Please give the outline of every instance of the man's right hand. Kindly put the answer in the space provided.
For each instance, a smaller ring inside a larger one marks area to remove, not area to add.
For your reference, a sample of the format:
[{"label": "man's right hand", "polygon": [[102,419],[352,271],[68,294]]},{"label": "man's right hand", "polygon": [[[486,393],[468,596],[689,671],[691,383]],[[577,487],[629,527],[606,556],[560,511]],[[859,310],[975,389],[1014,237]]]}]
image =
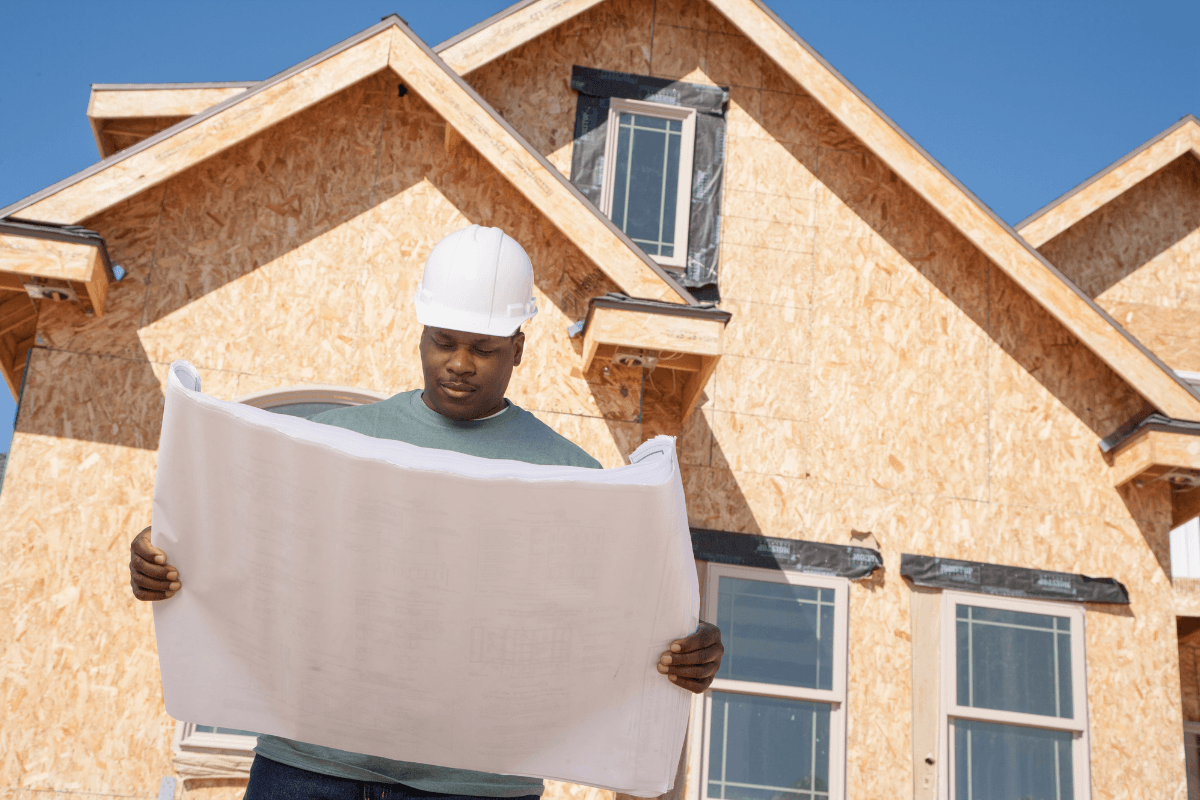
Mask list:
[{"label": "man's right hand", "polygon": [[177,569],[167,563],[166,554],[150,543],[151,528],[147,527],[135,537],[130,546],[131,556],[130,563],[131,587],[135,598],[145,601],[163,600],[172,597],[181,587]]}]

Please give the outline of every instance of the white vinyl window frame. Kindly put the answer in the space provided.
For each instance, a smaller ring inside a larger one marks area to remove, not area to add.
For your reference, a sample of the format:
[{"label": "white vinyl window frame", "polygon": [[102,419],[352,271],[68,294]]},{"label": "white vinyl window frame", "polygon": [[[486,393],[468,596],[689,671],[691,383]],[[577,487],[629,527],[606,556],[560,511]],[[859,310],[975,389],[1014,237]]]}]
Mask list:
[{"label": "white vinyl window frame", "polygon": [[176,752],[194,752],[214,754],[223,754],[252,755],[258,737],[238,734],[198,731],[195,723],[180,721],[176,724],[172,750]]},{"label": "white vinyl window frame", "polygon": [[613,97],[610,101],[604,159],[600,209],[612,220],[619,120],[622,113],[635,114],[683,122],[682,126],[674,236],[674,255],[670,257],[649,255],[660,266],[686,267],[692,188],[696,109]]},{"label": "white vinyl window frame", "polygon": [[[1072,733],[1072,768],[1075,800],[1084,800],[1091,797],[1085,639],[1085,615],[1083,607],[1050,601],[1020,599],[946,590],[942,593],[939,685],[940,689],[941,768],[939,797],[943,800],[967,800],[954,797],[955,773],[954,725],[956,719],[987,722]],[[1069,718],[964,706],[957,704],[957,674],[956,605],[964,605],[1048,616],[1066,617],[1071,621],[1070,640],[1073,717]]]},{"label": "white vinyl window frame", "polygon": [[719,578],[724,576],[756,581],[771,582],[833,590],[835,594],[832,687],[827,690],[727,679],[715,679],[703,695],[703,734],[701,746],[700,769],[697,778],[699,800],[708,800],[708,775],[711,743],[712,695],[714,691],[826,703],[831,705],[829,759],[829,800],[839,800],[845,796],[846,752],[846,707],[849,581],[843,578],[820,576],[802,573],[728,565],[710,562],[707,569],[703,620],[716,620],[719,595]]}]

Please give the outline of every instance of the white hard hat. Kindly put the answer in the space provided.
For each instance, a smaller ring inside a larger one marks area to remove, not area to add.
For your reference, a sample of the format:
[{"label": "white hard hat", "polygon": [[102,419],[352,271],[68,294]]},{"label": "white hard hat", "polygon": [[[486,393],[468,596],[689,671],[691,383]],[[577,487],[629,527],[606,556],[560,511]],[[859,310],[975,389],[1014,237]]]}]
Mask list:
[{"label": "white hard hat", "polygon": [[418,322],[428,326],[495,336],[510,336],[524,322],[536,315],[537,309],[532,295],[533,271],[529,257],[518,243],[499,229],[472,225],[445,236],[432,250],[425,263],[423,276],[414,299]]}]

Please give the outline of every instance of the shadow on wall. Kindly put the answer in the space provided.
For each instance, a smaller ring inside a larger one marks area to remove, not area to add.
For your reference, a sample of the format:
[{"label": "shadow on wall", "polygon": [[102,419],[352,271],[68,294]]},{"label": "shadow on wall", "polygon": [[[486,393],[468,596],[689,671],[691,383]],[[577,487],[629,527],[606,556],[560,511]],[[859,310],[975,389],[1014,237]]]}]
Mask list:
[{"label": "shadow on wall", "polygon": [[1200,161],[1189,151],[1041,246],[1040,251],[1071,280],[1094,299],[1144,265],[1200,228]]},{"label": "shadow on wall", "polygon": [[1132,418],[1149,413],[1151,408],[1075,337],[972,245],[969,241],[812,99],[794,84],[795,104],[805,116],[804,123],[783,131],[774,119],[751,107],[753,117],[838,198],[1098,436],[1105,437]]},{"label": "shadow on wall", "polygon": [[[415,92],[396,97],[393,75],[387,69],[168,181],[86,222],[106,237],[114,259],[128,270],[126,279],[113,287],[110,312],[97,321],[71,309],[54,310],[38,325],[43,344],[34,350],[30,385],[17,430],[153,450],[157,447],[163,400],[160,385],[137,333],[207,295],[258,270],[425,181],[450,202],[435,209],[447,219],[426,217],[423,205],[412,208],[413,217],[382,220],[370,234],[377,259],[394,258],[405,262],[404,280],[391,282],[397,303],[409,300],[408,273],[418,270],[425,254],[398,241],[414,230],[439,239],[438,229],[466,221],[503,227],[527,248],[536,266],[537,285],[568,319],[582,319],[589,298],[618,288],[463,141],[451,148],[444,123]],[[280,285],[270,291],[288,295],[290,316],[313,313],[324,292],[352,291],[359,263],[342,272],[333,252],[312,276],[323,285]],[[603,415],[632,419],[628,386],[604,382],[592,388]],[[284,334],[270,330],[238,330],[229,332],[274,349],[295,348],[303,343],[271,341]],[[339,319],[332,324],[350,328],[358,320]],[[218,324],[237,322],[234,308]]]}]

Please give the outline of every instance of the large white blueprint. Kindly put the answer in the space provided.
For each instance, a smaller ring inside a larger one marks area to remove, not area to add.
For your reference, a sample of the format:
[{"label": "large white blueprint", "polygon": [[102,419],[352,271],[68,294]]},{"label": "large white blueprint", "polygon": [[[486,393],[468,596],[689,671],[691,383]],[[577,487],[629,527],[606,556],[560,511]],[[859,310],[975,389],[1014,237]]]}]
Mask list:
[{"label": "large white blueprint", "polygon": [[671,641],[696,629],[698,589],[673,438],[657,437],[636,450],[628,466],[606,470],[545,466],[479,458],[367,436],[205,396],[192,365],[178,361],[170,368],[154,498],[152,539],[179,569],[184,587],[173,599],[153,604],[166,710],[176,719],[270,734],[371,755],[476,770],[550,778],[652,797],[671,789],[685,732],[691,695],[656,672],[655,662]]}]

